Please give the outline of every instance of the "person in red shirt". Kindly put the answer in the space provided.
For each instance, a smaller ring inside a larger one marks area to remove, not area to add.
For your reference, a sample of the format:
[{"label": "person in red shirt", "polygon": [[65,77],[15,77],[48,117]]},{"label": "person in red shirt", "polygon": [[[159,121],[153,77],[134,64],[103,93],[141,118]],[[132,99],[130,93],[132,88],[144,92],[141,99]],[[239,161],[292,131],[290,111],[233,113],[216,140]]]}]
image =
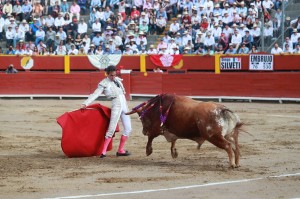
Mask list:
[{"label": "person in red shirt", "polygon": [[200,27],[201,31],[204,32],[207,30],[209,24],[207,18],[208,17],[203,17]]},{"label": "person in red shirt", "polygon": [[130,15],[131,15],[132,18],[135,18],[140,16],[140,12],[136,9],[136,6],[133,6],[133,8]]}]

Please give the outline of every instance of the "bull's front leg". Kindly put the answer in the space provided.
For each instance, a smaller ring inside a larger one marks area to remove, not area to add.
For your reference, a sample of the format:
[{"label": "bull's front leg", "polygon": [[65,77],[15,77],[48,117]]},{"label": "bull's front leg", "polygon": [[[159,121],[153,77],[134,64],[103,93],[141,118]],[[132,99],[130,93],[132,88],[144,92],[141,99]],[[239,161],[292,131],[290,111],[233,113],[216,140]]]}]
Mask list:
[{"label": "bull's front leg", "polygon": [[154,138],[155,137],[152,137],[148,136],[148,141],[146,147],[146,155],[148,156],[152,154],[153,150],[152,146],[152,142]]},{"label": "bull's front leg", "polygon": [[178,156],[177,149],[175,147],[176,140],[174,140],[173,142],[172,140],[171,147],[171,154],[172,158],[177,158]]}]

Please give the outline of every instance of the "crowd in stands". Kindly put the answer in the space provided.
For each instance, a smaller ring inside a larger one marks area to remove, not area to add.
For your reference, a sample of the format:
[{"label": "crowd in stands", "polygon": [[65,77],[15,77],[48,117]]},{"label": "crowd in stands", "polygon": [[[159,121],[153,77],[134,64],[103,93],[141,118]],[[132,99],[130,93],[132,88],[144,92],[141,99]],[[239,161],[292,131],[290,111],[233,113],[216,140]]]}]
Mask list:
[{"label": "crowd in stands", "polygon": [[[84,0],[73,1],[70,5],[66,0],[9,0],[0,2],[0,39],[6,41],[6,53],[0,47],[0,53],[5,54],[30,55],[85,55],[122,54],[126,55],[143,54],[188,54],[211,55],[216,53],[225,54],[241,54],[256,53],[261,45],[261,30],[263,29],[264,42],[269,46],[273,39],[279,36],[282,17],[281,1],[277,0],[252,1],[218,0],[214,1],[208,0],[95,0],[88,1]],[[275,54],[288,53],[300,53],[300,16],[292,20],[288,17],[284,18],[288,34],[281,49],[276,42],[271,52]],[[160,41],[157,45],[148,43],[147,35],[162,35]],[[261,22],[261,16],[264,20],[264,28]],[[272,11],[274,17],[270,16]],[[89,16],[88,18],[81,15]]]}]

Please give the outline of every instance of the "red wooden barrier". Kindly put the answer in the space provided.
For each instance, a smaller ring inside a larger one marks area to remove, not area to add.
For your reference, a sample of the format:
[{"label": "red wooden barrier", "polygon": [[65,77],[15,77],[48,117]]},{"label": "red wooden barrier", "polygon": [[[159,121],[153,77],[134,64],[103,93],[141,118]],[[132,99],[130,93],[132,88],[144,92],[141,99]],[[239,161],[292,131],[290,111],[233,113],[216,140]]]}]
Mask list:
[{"label": "red wooden barrier", "polygon": [[[164,69],[179,69],[179,67],[188,71],[215,71],[215,56],[184,55],[181,62],[182,66],[170,67]],[[64,71],[64,56],[33,56],[31,57],[34,61],[34,66],[30,69],[33,71]],[[295,71],[300,71],[300,55],[274,55],[274,71],[287,71],[291,70]],[[86,56],[70,56],[70,67],[71,71],[98,71],[98,69],[91,65],[91,64]],[[21,62],[22,56],[18,56],[0,55],[0,70],[5,70],[8,65],[13,64],[19,70],[24,70],[21,66]],[[139,71],[140,69],[140,56],[122,56],[122,57],[118,65],[121,66],[121,65],[125,67],[124,69],[129,69]],[[242,70],[248,71],[249,59],[249,55],[237,55],[233,57],[241,57],[242,66]],[[147,71],[148,70],[152,70],[155,66],[151,61],[149,56],[145,57]],[[226,57],[232,57],[231,55]]]}]

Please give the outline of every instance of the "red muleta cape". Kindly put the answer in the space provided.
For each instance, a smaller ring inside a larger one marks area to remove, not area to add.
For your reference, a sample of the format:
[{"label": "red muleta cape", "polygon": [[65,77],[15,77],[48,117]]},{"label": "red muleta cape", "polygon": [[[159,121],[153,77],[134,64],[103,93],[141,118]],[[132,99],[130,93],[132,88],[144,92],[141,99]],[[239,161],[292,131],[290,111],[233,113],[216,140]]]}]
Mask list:
[{"label": "red muleta cape", "polygon": [[[70,112],[67,112],[57,118],[57,122],[62,128],[62,136],[61,145],[62,149],[66,156],[71,157],[81,157],[100,156],[104,143],[106,130],[108,129],[110,119],[111,109],[102,105],[98,104],[92,104],[85,109],[81,109]],[[112,140],[109,145],[107,151],[110,151],[112,148]],[[119,127],[117,125],[116,131],[119,131]]]}]

